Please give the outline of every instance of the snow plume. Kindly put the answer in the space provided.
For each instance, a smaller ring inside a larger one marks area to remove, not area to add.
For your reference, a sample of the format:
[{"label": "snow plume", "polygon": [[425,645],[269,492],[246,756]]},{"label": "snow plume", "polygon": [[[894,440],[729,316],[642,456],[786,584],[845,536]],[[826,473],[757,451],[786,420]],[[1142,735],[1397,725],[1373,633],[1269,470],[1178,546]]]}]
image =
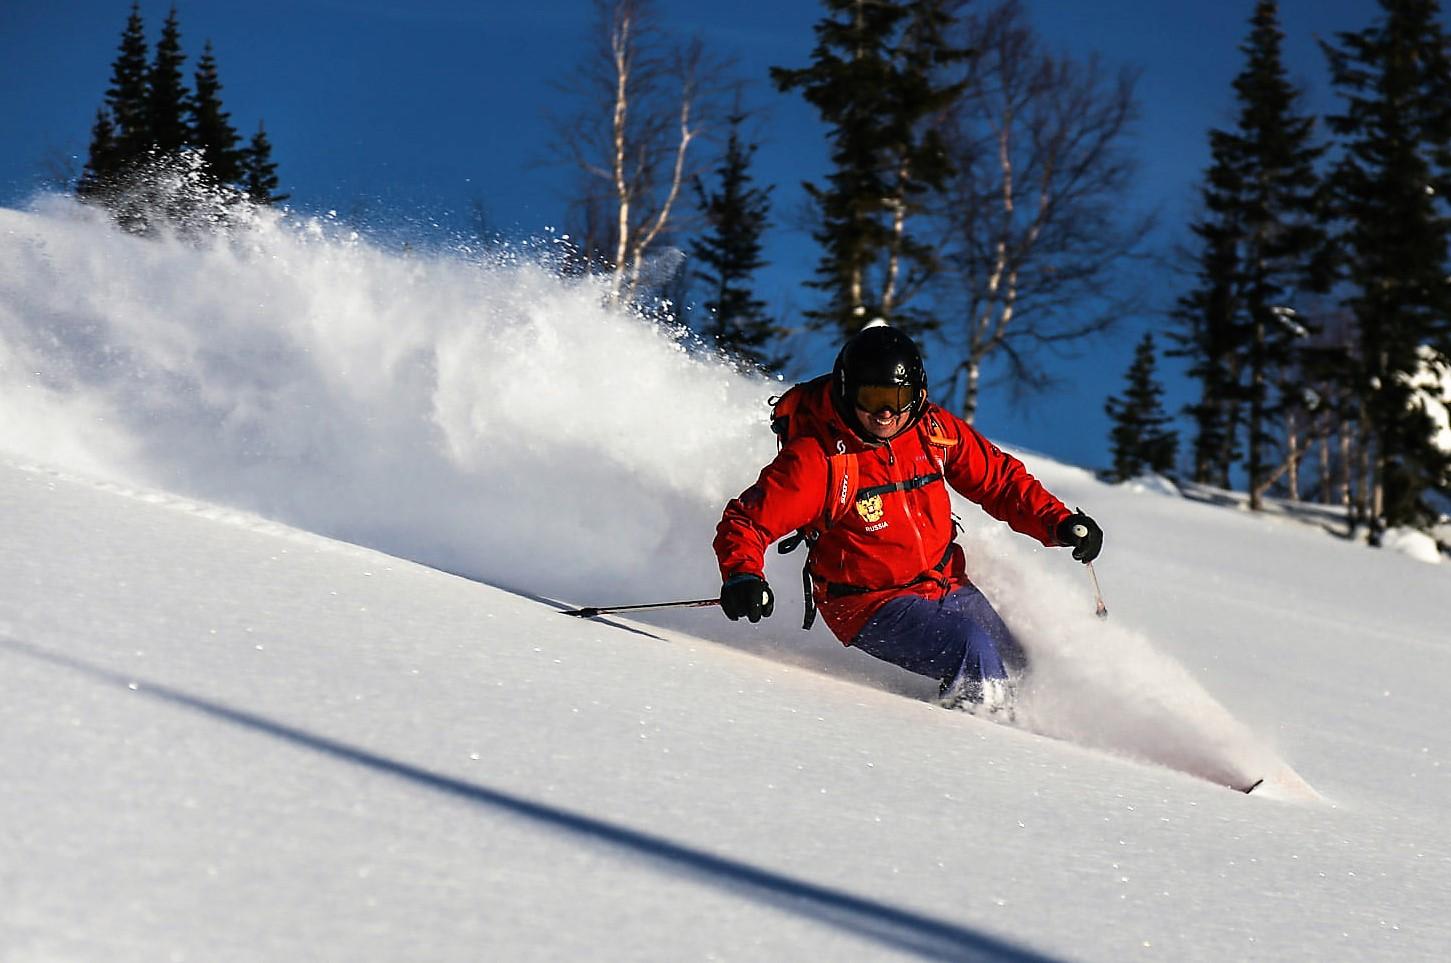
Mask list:
[{"label": "snow plume", "polygon": [[677,335],[630,313],[605,307],[593,281],[566,281],[532,257],[389,253],[333,220],[283,217],[267,210],[225,233],[138,239],[115,228],[105,214],[64,199],[46,198],[28,212],[0,211],[0,446],[18,456],[221,503],[504,585],[546,594],[642,597],[712,588],[717,580],[707,544],[722,501],[746,485],[774,447],[764,424],[770,385],[685,349]]},{"label": "snow plume", "polygon": [[1078,564],[1057,557],[978,513],[969,512],[965,539],[977,550],[970,558],[970,574],[994,602],[1026,651],[1033,669],[1020,705],[1020,722],[1037,732],[1181,770],[1228,785],[1245,785],[1282,767],[1274,752],[1208,693],[1186,669],[1119,618],[1095,619],[1089,580]]},{"label": "snow plume", "polygon": [[190,237],[203,236],[221,228],[251,223],[264,210],[246,203],[247,194],[229,186],[216,183],[210,176],[203,149],[186,149],[173,153],[160,153],[154,149],[106,193],[106,206],[116,220],[135,233],[151,235],[163,232]]}]

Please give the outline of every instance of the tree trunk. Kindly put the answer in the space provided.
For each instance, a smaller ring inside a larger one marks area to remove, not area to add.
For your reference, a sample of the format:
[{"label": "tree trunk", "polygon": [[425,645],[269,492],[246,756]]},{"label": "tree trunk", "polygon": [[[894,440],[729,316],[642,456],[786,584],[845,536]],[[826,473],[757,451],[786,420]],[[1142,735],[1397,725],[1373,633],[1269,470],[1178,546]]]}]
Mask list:
[{"label": "tree trunk", "polygon": [[881,303],[882,317],[890,319],[895,306],[896,294],[902,258],[902,244],[905,232],[905,223],[907,214],[906,187],[909,174],[907,161],[904,157],[898,165],[897,176],[898,180],[897,194],[891,201],[893,207],[891,237]]},{"label": "tree trunk", "polygon": [[1256,319],[1254,330],[1249,374],[1251,389],[1247,429],[1247,462],[1249,498],[1249,508],[1256,512],[1263,508],[1262,494],[1270,485],[1266,480],[1261,441],[1264,418],[1265,379],[1264,362],[1265,328],[1262,320]]},{"label": "tree trunk", "polygon": [[1385,467],[1385,460],[1381,453],[1382,446],[1378,446],[1377,453],[1373,460],[1373,467],[1367,467],[1371,473],[1369,479],[1370,503],[1370,530],[1367,538],[1370,544],[1379,546],[1385,527],[1385,493],[1384,489]]},{"label": "tree trunk", "polygon": [[1289,453],[1289,461],[1287,478],[1288,496],[1292,503],[1300,502],[1299,477],[1299,463],[1302,453],[1299,449],[1298,425],[1295,411],[1291,410],[1286,415],[1287,448]]},{"label": "tree trunk", "polygon": [[693,93],[688,83],[683,91],[679,119],[680,139],[676,149],[670,189],[654,221],[640,233],[630,246],[629,255],[631,265],[629,285],[625,293],[632,298],[637,290],[645,253],[667,223],[682,186],[688,149],[697,132],[690,128]]},{"label": "tree trunk", "polygon": [[1234,445],[1241,422],[1241,406],[1236,402],[1221,402],[1225,411],[1224,420],[1224,435],[1219,454],[1219,460],[1215,467],[1218,486],[1227,490],[1231,489],[1231,473],[1234,462]]},{"label": "tree trunk", "polygon": [[1339,434],[1339,443],[1341,463],[1341,475],[1339,500],[1341,505],[1349,512],[1352,508],[1352,478],[1353,466],[1351,426],[1347,420],[1342,419]]},{"label": "tree trunk", "polygon": [[611,285],[611,298],[617,301],[621,298],[629,246],[629,232],[631,196],[625,173],[626,161],[626,126],[628,106],[628,86],[631,63],[631,20],[626,11],[616,25],[610,42],[616,82],[612,126],[612,165],[613,181],[617,204],[617,235]]},{"label": "tree trunk", "polygon": [[974,421],[980,386],[981,364],[979,357],[975,355],[965,363],[966,381],[962,411],[963,420],[970,424]]}]

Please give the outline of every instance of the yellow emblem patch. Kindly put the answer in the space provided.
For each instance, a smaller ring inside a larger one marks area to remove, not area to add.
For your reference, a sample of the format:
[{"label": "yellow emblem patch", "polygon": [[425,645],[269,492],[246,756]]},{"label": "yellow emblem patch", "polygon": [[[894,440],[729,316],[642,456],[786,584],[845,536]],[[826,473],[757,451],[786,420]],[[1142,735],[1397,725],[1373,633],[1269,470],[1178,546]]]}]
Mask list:
[{"label": "yellow emblem patch", "polygon": [[863,519],[868,522],[876,522],[882,518],[883,512],[882,497],[878,495],[872,495],[856,501],[856,510]]}]

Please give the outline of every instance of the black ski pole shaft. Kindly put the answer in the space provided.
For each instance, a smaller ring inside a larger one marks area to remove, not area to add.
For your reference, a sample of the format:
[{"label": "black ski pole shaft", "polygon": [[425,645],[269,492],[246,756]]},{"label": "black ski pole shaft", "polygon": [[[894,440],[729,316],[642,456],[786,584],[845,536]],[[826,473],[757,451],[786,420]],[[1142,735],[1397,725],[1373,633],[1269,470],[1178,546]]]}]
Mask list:
[{"label": "black ski pole shaft", "polygon": [[636,604],[608,606],[594,606],[565,610],[561,614],[585,618],[592,618],[603,614],[616,612],[678,607],[678,608],[714,606],[720,604],[720,600],[716,598],[704,599]]}]

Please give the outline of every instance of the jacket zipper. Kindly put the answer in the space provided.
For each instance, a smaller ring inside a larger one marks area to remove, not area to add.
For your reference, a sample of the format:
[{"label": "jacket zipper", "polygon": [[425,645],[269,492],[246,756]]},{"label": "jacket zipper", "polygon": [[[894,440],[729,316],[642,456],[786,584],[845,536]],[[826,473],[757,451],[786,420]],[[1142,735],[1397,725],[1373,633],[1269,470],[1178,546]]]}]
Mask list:
[{"label": "jacket zipper", "polygon": [[[915,491],[902,491],[904,512],[907,516],[907,520],[912,531],[919,555],[919,573],[927,571],[932,564],[927,558],[919,525],[913,509],[912,497],[915,495]],[[898,474],[893,442],[889,441],[886,446],[888,455],[889,469],[889,474],[893,482],[899,484],[904,481]]]}]

